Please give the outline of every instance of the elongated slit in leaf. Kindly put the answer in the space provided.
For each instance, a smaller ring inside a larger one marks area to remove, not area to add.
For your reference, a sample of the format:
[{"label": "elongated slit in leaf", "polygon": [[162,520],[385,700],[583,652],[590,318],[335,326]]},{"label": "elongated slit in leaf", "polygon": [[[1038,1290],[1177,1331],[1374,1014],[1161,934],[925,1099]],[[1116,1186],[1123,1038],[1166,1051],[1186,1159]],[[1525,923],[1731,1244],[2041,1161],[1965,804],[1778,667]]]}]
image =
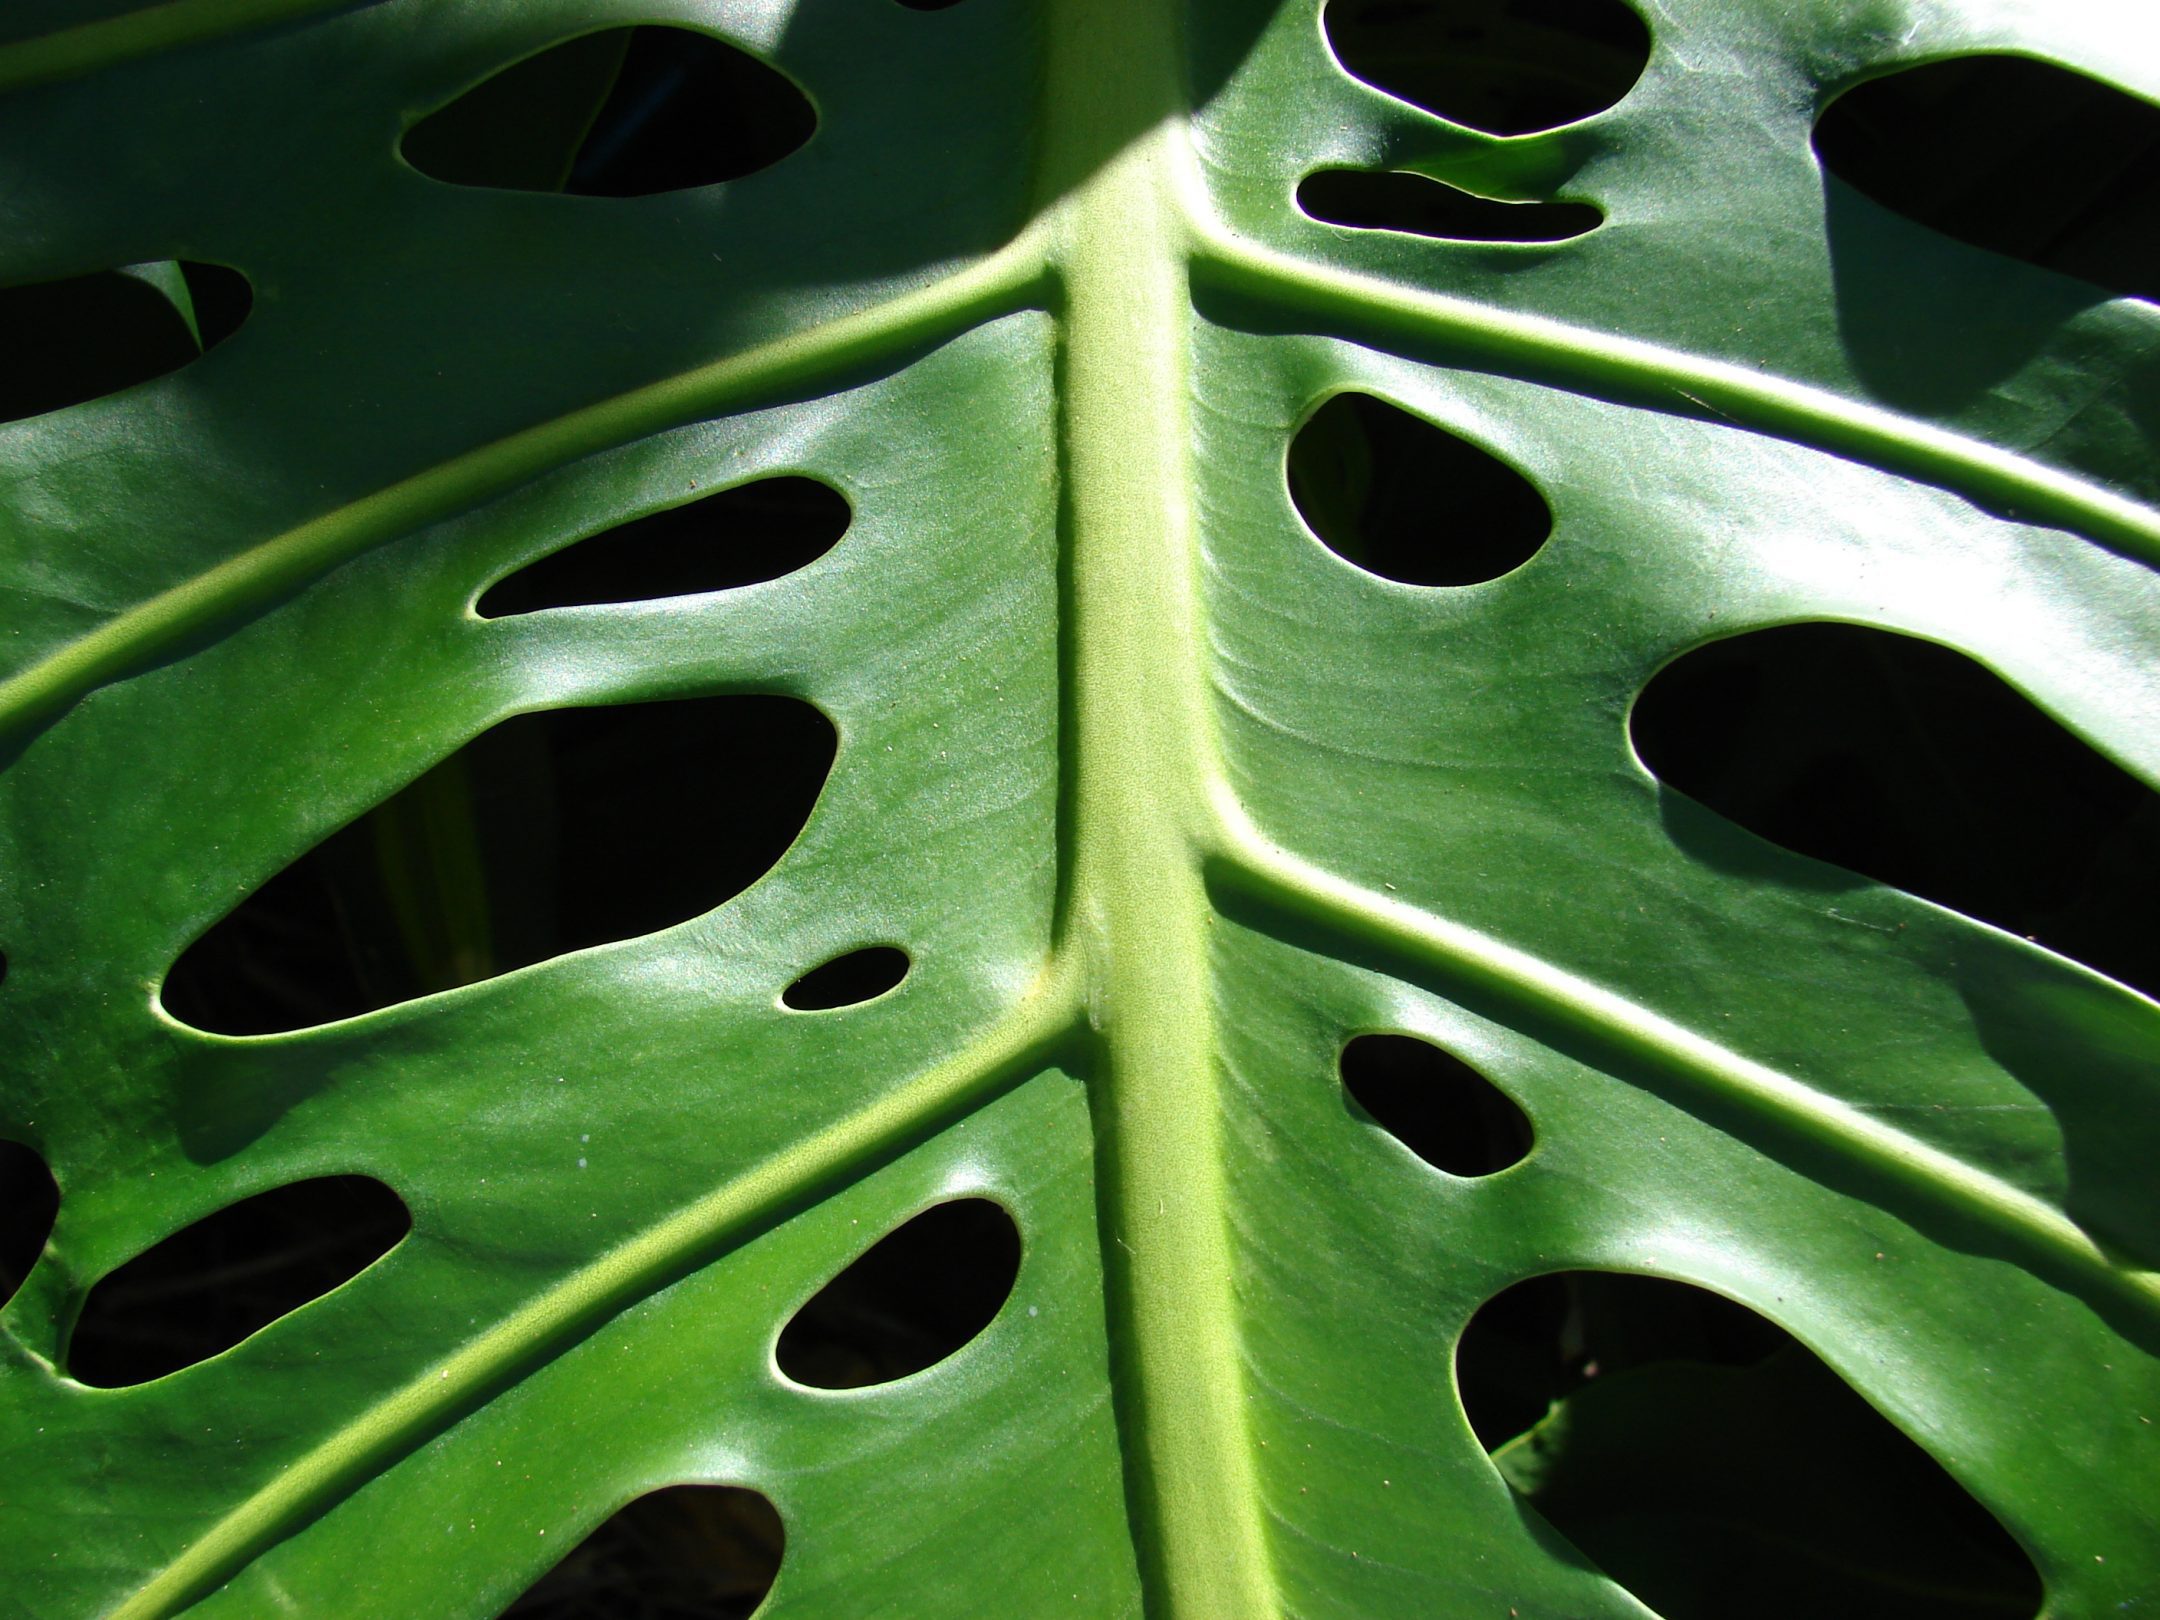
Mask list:
[{"label": "elongated slit in leaf", "polygon": [[412,1228],[410,1215],[394,1191],[371,1177],[343,1174],[288,1184],[229,1206],[175,1233],[108,1274],[92,1288],[68,1342],[68,1370],[77,1380],[96,1387],[120,1387],[162,1377],[226,1351],[287,1314],[345,1284],[396,1246]]},{"label": "elongated slit in leaf", "polygon": [[1489,582],[1521,566],[1539,551],[1552,530],[1552,513],[1539,491],[1521,473],[1478,446],[1371,395],[1344,393],[1331,398],[1299,429],[1290,446],[1286,469],[1291,500],[1316,536],[1343,559],[1384,578],[1419,586],[1463,586]]},{"label": "elongated slit in leaf", "polygon": [[57,1216],[60,1199],[57,1183],[42,1156],[28,1145],[9,1138],[0,1138],[0,1308],[6,1305],[43,1252]]},{"label": "elongated slit in leaf", "polygon": [[907,953],[893,946],[872,946],[845,953],[807,972],[792,983],[782,994],[782,1004],[796,1011],[830,1010],[863,1003],[888,993],[903,981],[911,967]]},{"label": "elongated slit in leaf", "polygon": [[635,1499],[598,1526],[503,1613],[502,1620],[633,1620],[643,1617],[695,1616],[699,1620],[748,1620],[777,1579],[785,1549],[785,1529],[779,1514],[763,1494],[743,1487],[687,1484],[666,1487]]},{"label": "elongated slit in leaf", "polygon": [[498,580],[482,593],[474,610],[483,618],[507,617],[551,608],[662,599],[769,582],[796,571],[828,552],[845,534],[852,514],[846,500],[828,486],[809,478],[789,476],[756,480],[647,515],[571,543]]},{"label": "elongated slit in leaf", "polygon": [[827,1284],[790,1319],[776,1341],[775,1360],[781,1371],[797,1383],[820,1389],[852,1389],[889,1382],[928,1369],[958,1352],[990,1324],[1012,1292],[1021,1256],[1020,1236],[1010,1216],[992,1200],[976,1197],[935,1205],[886,1235]]},{"label": "elongated slit in leaf", "polygon": [[[1763,839],[2030,938],[2151,996],[2160,991],[2160,794],[2108,760],[1979,664],[1936,643],[1861,626],[1815,623],[1751,632],[1698,647],[1667,666],[1644,688],[1629,725],[1644,764],[1666,784]],[[1715,862],[1738,858],[1678,812],[1667,819],[1683,844]]]},{"label": "elongated slit in leaf", "polygon": [[1327,168],[1304,178],[1296,196],[1300,208],[1315,220],[1340,226],[1406,233],[1447,240],[1533,244],[1554,243],[1585,235],[1602,224],[1602,212],[1588,204],[1572,202],[1505,202],[1482,197],[1418,174]]},{"label": "elongated slit in leaf", "polygon": [[805,825],[833,761],[837,737],[822,713],[798,699],[762,695],[724,696],[541,711],[501,723],[271,879],[179,956],[161,991],[164,1008],[180,1021],[222,1034],[269,1034],[346,1018],[578,950],[660,931],[721,905],[771,870]]},{"label": "elongated slit in leaf", "polygon": [[653,195],[737,180],[769,167],[802,147],[815,129],[816,113],[800,89],[780,72],[730,44],[689,29],[652,25],[603,31],[568,40],[505,68],[411,127],[400,146],[407,163],[432,178],[467,187],[621,198]]},{"label": "elongated slit in leaf", "polygon": [[1743,1306],[1685,1283],[1601,1271],[1543,1276],[1501,1292],[1478,1311],[1458,1344],[1457,1385],[1474,1431],[1517,1496],[1665,1620],[2022,1620],[2039,1609],[2042,1586],[2030,1559],[2002,1525],[1939,1464],[1795,1339]]},{"label": "elongated slit in leaf", "polygon": [[0,288],[0,421],[13,421],[85,403],[178,371],[229,338],[247,318],[254,297],[245,276],[222,265],[158,260],[59,280]]},{"label": "elongated slit in leaf", "polygon": [[1346,1044],[1338,1064],[1345,1092],[1372,1121],[1429,1164],[1457,1177],[1481,1177],[1508,1168],[1526,1158],[1534,1141],[1530,1122],[1513,1099],[1465,1062],[1434,1044],[1405,1034],[1361,1034]]},{"label": "elongated slit in leaf", "polygon": [[1330,0],[1323,15],[1328,40],[1338,60],[1353,76],[1453,122],[1492,134],[1515,135],[1558,127],[1606,110],[1620,101],[1640,77],[1649,57],[1650,34],[1641,17],[1619,0]]}]

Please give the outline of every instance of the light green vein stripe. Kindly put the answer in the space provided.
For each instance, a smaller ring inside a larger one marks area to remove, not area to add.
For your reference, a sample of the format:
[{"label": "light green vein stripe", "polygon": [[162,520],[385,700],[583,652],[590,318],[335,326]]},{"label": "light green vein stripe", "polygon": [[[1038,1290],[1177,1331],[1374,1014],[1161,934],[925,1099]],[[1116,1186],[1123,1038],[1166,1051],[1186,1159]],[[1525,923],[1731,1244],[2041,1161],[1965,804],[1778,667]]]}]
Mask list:
[{"label": "light green vein stripe", "polygon": [[75,77],[118,63],[200,41],[353,5],[356,0],[169,0],[119,16],[69,27],[0,48],[0,92]]},{"label": "light green vein stripe", "polygon": [[0,684],[0,736],[13,737],[51,720],[95,687],[218,625],[259,610],[353,556],[584,455],[723,410],[738,410],[938,339],[1014,309],[1042,282],[1043,260],[1037,236],[1030,233],[983,261],[929,286],[884,303],[605,400],[468,452],[279,534],[136,606]]},{"label": "light green vein stripe", "polygon": [[1219,853],[1212,862],[1216,878],[1339,938],[1347,936],[1427,965],[1454,982],[1548,1017],[1628,1054],[1700,1095],[1714,1097],[1824,1146],[1928,1199],[1985,1224],[2023,1253],[2053,1263],[2153,1320],[2160,1320],[2160,1273],[2123,1265],[2052,1205],[1767,1066],[1718,1045],[1631,1000],[1466,927],[1362,889],[1283,850],[1263,835],[1224,788],[1217,793]]},{"label": "light green vein stripe", "polygon": [[2028,521],[2069,529],[2152,564],[2160,564],[2160,512],[2116,492],[1927,423],[1737,364],[1675,352],[1657,345],[1532,315],[1495,309],[1467,298],[1410,289],[1384,279],[1304,261],[1216,229],[1203,237],[1194,276],[1362,332],[1390,329],[1435,339],[1498,363],[1499,369],[1518,376],[1546,370],[1613,388],[1624,397],[1670,393],[1677,401],[1749,428],[1937,485]]},{"label": "light green vein stripe", "polygon": [[699,1265],[790,1205],[874,1165],[909,1138],[952,1119],[1043,1063],[1080,1024],[1076,975],[1055,961],[1016,1009],[964,1051],[917,1076],[868,1108],[800,1142],[585,1266],[324,1440],[212,1526],[110,1615],[112,1620],[162,1620],[194,1602],[259,1554],[289,1526],[378,1472],[451,1419],[472,1398],[518,1367],[563,1348],[585,1331]]}]

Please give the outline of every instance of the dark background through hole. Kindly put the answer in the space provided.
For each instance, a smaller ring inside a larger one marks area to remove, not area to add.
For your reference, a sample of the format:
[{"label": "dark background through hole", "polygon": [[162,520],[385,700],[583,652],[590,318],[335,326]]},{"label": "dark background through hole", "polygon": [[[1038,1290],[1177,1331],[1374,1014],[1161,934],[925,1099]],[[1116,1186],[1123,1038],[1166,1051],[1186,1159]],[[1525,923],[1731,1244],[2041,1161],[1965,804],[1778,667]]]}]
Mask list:
[{"label": "dark background through hole", "polygon": [[1729,637],[1685,654],[1654,677],[1636,704],[1630,728],[1641,759],[1662,781],[1767,840],[2028,937],[2153,996],[2160,986],[2160,795],[2095,751],[1974,660],[1930,642],[1860,626],[1813,622]]}]

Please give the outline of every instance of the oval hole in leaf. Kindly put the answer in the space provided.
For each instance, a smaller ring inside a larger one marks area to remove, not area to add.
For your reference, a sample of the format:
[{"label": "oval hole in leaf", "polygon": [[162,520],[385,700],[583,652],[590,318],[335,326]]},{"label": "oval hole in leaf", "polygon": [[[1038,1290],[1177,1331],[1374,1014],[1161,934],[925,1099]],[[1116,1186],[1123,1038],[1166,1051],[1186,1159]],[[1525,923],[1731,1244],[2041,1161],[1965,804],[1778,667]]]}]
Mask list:
[{"label": "oval hole in leaf", "polygon": [[410,1215],[394,1191],[369,1176],[339,1175],[298,1182],[250,1197],[184,1228],[105,1276],[92,1288],[69,1340],[68,1371],[81,1383],[107,1388],[137,1384],[169,1374],[222,1353],[287,1314],[343,1285],[398,1244],[411,1229]]},{"label": "oval hole in leaf", "polygon": [[1959,241],[2083,279],[2117,294],[2160,300],[2160,107],[2058,66],[2022,57],[1979,55],[1934,62],[1864,82],[1834,100],[1819,119],[1813,142],[1828,172],[1885,208]]},{"label": "oval hole in leaf", "polygon": [[[1642,692],[1629,723],[1638,755],[1660,780],[1763,839],[2025,936],[2150,995],[2160,995],[2160,940],[2150,922],[2160,911],[2160,795],[2099,754],[1978,663],[1932,642],[1854,625],[1813,623],[1752,632],[1698,647],[1663,669]],[[1707,860],[1745,863],[1746,856],[1669,805],[1667,823],[1679,840]]]},{"label": "oval hole in leaf", "polygon": [[252,291],[243,275],[224,266],[189,262],[157,261],[63,279],[0,289],[0,421],[18,420],[93,400],[174,372],[221,343],[242,325],[252,305]]},{"label": "oval hole in leaf", "polygon": [[1531,1124],[1514,1100],[1465,1062],[1428,1041],[1401,1034],[1363,1034],[1349,1041],[1340,1055],[1340,1076],[1347,1094],[1371,1120],[1432,1166],[1460,1178],[1490,1175],[1518,1163],[1528,1155],[1534,1140]]},{"label": "oval hole in leaf", "polygon": [[1992,1620],[2035,1614],[2043,1594],[2033,1563],[1993,1516],[1938,1464],[1801,1344],[1750,1310],[1688,1284],[1606,1273],[1573,1273],[1536,1279],[1496,1295],[1474,1317],[1457,1348],[1457,1384],[1473,1428],[1514,1491],[1588,1557],[1667,1620]]},{"label": "oval hole in leaf", "polygon": [[788,476],[758,480],[641,517],[569,545],[499,580],[481,595],[475,612],[490,619],[554,608],[669,598],[763,583],[794,572],[825,554],[847,532],[852,512],[839,492],[811,478]]},{"label": "oval hole in leaf", "polygon": [[536,712],[503,722],[278,874],[185,950],[167,977],[161,999],[173,1017],[202,1029],[234,1035],[273,1033],[321,1024],[472,982],[579,949],[656,932],[720,906],[775,866],[807,821],[836,754],[833,726],[811,705],[785,696],[735,695]]},{"label": "oval hole in leaf", "polygon": [[911,967],[907,953],[893,946],[872,946],[846,953],[823,964],[798,978],[782,993],[782,1004],[796,1011],[829,1010],[863,1003],[888,993],[903,981]]},{"label": "oval hole in leaf", "polygon": [[774,1356],[781,1371],[796,1383],[820,1389],[852,1389],[885,1383],[925,1370],[959,1351],[991,1323],[1012,1291],[1022,1253],[1019,1232],[1004,1208],[985,1198],[967,1198],[934,1206],[887,1234],[824,1287],[791,1318],[779,1335]]},{"label": "oval hole in leaf", "polygon": [[1364,569],[1397,582],[1426,586],[1464,586],[1493,580],[1529,561],[1552,531],[1552,512],[1535,486],[1511,467],[1476,445],[1372,396],[1350,392],[1330,398],[1295,435],[1287,458],[1290,497],[1308,526],[1335,554]]},{"label": "oval hole in leaf", "polygon": [[0,1137],[0,1308],[6,1305],[43,1252],[55,1221],[60,1201],[57,1184],[42,1156],[28,1145]]},{"label": "oval hole in leaf", "polygon": [[1652,37],[1640,16],[1619,0],[1330,0],[1323,15],[1328,40],[1344,69],[1363,81],[1457,124],[1496,135],[1516,135],[1553,128],[1599,113],[1620,101],[1636,83],[1648,61]]},{"label": "oval hole in leaf", "polygon": [[506,68],[410,128],[400,146],[407,163],[432,178],[463,186],[603,197],[638,197],[722,183],[765,169],[806,144],[817,118],[806,95],[786,76],[734,46],[690,29],[652,25],[608,30],[569,40]]},{"label": "oval hole in leaf", "polygon": [[630,1620],[636,1617],[694,1616],[701,1620],[744,1620],[757,1609],[776,1579],[784,1553],[785,1533],[780,1515],[760,1492],[734,1486],[676,1485],[642,1495],[608,1518],[504,1612],[504,1620]]},{"label": "oval hole in leaf", "polygon": [[1553,243],[1587,234],[1601,224],[1604,216],[1592,205],[1568,202],[1504,202],[1482,197],[1418,174],[1329,168],[1307,176],[1297,189],[1298,206],[1314,219],[1339,226],[1400,232],[1447,240],[1519,243]]}]

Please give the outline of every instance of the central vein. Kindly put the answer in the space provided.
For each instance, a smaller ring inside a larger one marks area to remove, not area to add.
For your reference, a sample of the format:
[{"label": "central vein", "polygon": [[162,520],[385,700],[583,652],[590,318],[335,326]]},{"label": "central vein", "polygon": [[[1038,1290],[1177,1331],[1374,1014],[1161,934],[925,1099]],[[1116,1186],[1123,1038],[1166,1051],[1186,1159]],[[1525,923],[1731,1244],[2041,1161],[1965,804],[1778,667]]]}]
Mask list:
[{"label": "central vein", "polygon": [[1176,8],[1157,0],[1065,0],[1055,24],[1042,177],[1056,216],[1063,291],[1062,414],[1069,611],[1071,864],[1066,945],[1084,959],[1101,1058],[1095,1078],[1104,1246],[1119,1372],[1119,1411],[1139,1550],[1157,1612],[1184,1620],[1250,1620],[1273,1611],[1246,1426],[1223,1190],[1206,904],[1196,852],[1216,760],[1203,683],[1189,458],[1190,243],[1183,198],[1192,191]]}]

